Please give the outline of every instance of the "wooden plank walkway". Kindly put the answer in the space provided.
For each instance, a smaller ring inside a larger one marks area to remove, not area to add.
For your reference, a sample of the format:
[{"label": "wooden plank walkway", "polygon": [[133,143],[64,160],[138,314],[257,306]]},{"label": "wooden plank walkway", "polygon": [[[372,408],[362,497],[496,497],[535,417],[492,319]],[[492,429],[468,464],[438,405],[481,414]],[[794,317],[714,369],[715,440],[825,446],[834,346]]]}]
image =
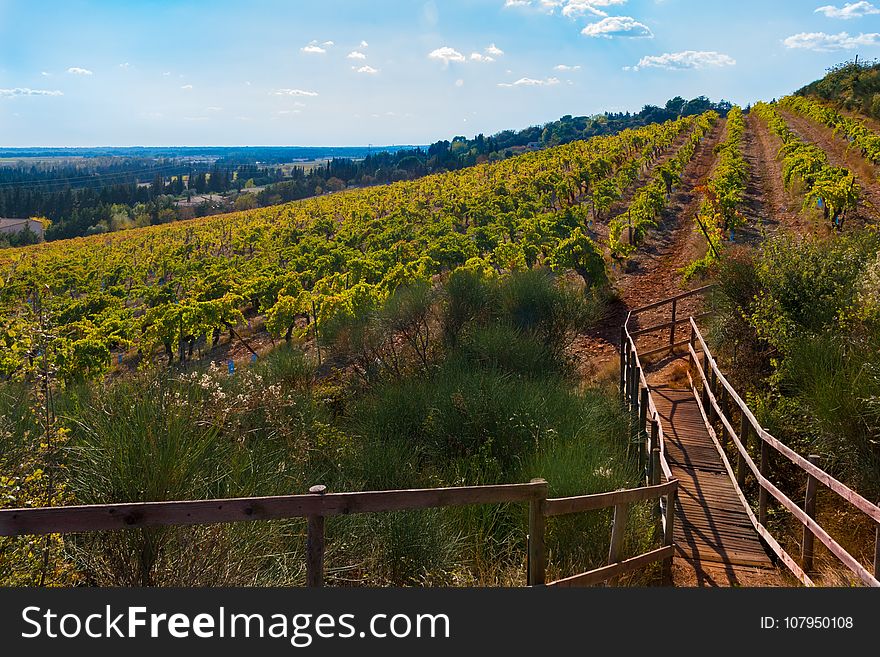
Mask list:
[{"label": "wooden plank walkway", "polygon": [[651,395],[661,417],[666,443],[666,457],[673,474],[679,481],[679,486],[674,537],[680,555],[688,560],[743,566],[773,568],[772,563],[746,513],[706,427],[696,401],[691,390],[651,386]]}]

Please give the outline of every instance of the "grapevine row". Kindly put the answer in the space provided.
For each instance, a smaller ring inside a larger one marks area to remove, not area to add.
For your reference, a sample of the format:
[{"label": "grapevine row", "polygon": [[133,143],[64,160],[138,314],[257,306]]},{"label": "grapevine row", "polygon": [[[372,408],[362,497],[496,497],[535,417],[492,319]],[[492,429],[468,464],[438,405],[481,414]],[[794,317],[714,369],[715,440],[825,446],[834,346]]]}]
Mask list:
[{"label": "grapevine row", "polygon": [[835,134],[840,134],[859,149],[863,157],[874,164],[880,164],[880,135],[867,128],[864,123],[853,118],[844,116],[835,110],[808,98],[797,96],[789,96],[780,100],[779,104],[789,110],[832,128]]},{"label": "grapevine row", "polygon": [[617,216],[609,225],[609,247],[613,256],[619,258],[625,258],[634,252],[642,242],[649,229],[657,226],[657,218],[668,200],[674,187],[680,182],[683,171],[693,157],[700,142],[707,135],[719,118],[718,114],[713,111],[700,116],[695,122],[694,128],[689,138],[674,157],[659,167],[647,184],[637,191],[626,211]]},{"label": "grapevine row", "polygon": [[734,106],[727,115],[727,134],[725,139],[716,149],[718,156],[716,165],[705,187],[703,202],[695,219],[698,228],[708,240],[708,250],[705,256],[687,267],[684,273],[686,279],[702,271],[720,256],[723,233],[732,230],[743,223],[743,217],[740,211],[747,185],[749,169],[743,153],[743,138],[746,128],[745,119],[741,108]]},{"label": "grapevine row", "polygon": [[836,227],[840,225],[847,211],[855,208],[858,201],[860,189],[853,174],[847,168],[831,166],[825,152],[816,145],[807,143],[798,138],[790,129],[773,104],[757,103],[752,109],[784,143],[781,150],[784,184],[789,188],[795,179],[803,182],[806,188],[804,207],[821,206],[825,217]]}]

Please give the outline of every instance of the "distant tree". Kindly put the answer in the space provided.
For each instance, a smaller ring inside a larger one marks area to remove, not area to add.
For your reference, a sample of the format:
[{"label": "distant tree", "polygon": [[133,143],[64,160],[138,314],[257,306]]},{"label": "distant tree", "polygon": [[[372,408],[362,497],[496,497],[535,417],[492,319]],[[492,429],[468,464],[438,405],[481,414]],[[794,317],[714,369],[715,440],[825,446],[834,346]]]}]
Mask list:
[{"label": "distant tree", "polygon": [[234,209],[237,211],[242,211],[256,209],[259,205],[256,195],[252,193],[241,193],[236,199],[234,203]]},{"label": "distant tree", "polygon": [[330,191],[336,192],[344,190],[346,187],[346,182],[337,177],[330,177],[326,182],[326,188]]},{"label": "distant tree", "polygon": [[151,187],[153,195],[158,196],[164,194],[164,187],[165,189],[164,180],[162,175],[157,173],[154,179]]}]

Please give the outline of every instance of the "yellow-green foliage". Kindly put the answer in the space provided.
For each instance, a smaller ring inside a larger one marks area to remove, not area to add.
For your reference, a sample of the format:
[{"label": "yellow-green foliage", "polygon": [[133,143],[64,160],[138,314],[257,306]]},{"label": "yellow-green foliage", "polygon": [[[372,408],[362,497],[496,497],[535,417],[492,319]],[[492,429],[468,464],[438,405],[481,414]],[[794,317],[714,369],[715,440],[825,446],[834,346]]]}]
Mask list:
[{"label": "yellow-green foliage", "polygon": [[286,336],[299,315],[316,314],[319,326],[346,303],[355,287],[369,297],[389,295],[399,286],[433,279],[479,258],[498,272],[539,267],[576,228],[583,228],[650,164],[684,132],[695,129],[687,149],[713,118],[706,114],[622,132],[457,171],[381,187],[354,190],[271,208],[4,251],[0,255],[0,346],[0,376],[19,376],[33,346],[29,337],[36,318],[32,309],[38,304],[54,332],[47,351],[65,382],[100,375],[110,367],[112,356],[136,346],[149,363],[158,347],[170,358],[187,356],[194,346],[243,321],[243,314],[265,313],[271,332]]},{"label": "yellow-green foliage", "polygon": [[789,187],[794,179],[802,181],[806,188],[804,208],[813,207],[821,200],[829,216],[834,218],[848,210],[855,208],[860,194],[860,189],[853,174],[845,168],[831,166],[824,151],[816,145],[803,142],[789,128],[774,106],[766,103],[756,103],[753,110],[783,142],[781,152],[784,184]]}]

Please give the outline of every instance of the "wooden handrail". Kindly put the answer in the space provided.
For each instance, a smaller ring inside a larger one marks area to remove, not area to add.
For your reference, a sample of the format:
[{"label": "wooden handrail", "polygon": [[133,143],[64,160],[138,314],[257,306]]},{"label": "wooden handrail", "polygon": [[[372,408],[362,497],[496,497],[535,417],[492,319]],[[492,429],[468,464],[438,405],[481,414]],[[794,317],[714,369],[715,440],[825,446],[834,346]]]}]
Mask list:
[{"label": "wooden handrail", "polygon": [[667,322],[635,330],[630,332],[631,336],[636,337],[645,334],[669,329],[680,324],[687,324],[693,319],[700,319],[711,315],[713,312],[705,312],[698,315],[685,318],[677,319],[673,322]]},{"label": "wooden handrail", "polygon": [[[706,372],[701,365],[693,345],[689,345],[692,365],[699,374],[704,393],[714,412],[736,447],[740,460],[751,472],[761,488],[769,493],[805,527],[823,543],[827,549],[868,586],[880,587],[880,581],[863,566],[824,530],[818,522],[774,485],[754,462],[745,446],[718,401]],[[880,515],[880,509],[783,444],[763,429],[754,416],[720,371],[695,323],[691,322],[693,335],[698,340],[716,381],[721,383],[729,397],[733,399],[757,436],[766,444],[784,455],[792,462],[876,521]],[[738,494],[743,502],[756,529],[767,540],[769,545],[800,580],[808,585],[813,584],[806,574],[769,534],[766,528],[754,515],[742,492],[738,480],[729,464],[694,386],[693,390],[706,425],[721,454]]]},{"label": "wooden handrail", "polygon": [[[588,586],[611,580],[614,584],[620,575],[628,573],[658,561],[664,561],[664,577],[671,577],[671,562],[674,554],[673,523],[675,502],[679,480],[673,479],[663,484],[590,495],[545,500],[542,505],[543,516],[551,517],[579,513],[613,507],[612,534],[607,565],[584,573],[558,580],[547,585],[557,587]],[[663,516],[663,547],[623,560],[620,556],[628,514],[628,505],[640,502],[666,498]]]},{"label": "wooden handrail", "polygon": [[[612,548],[609,554],[609,574],[595,581],[603,581],[651,562],[670,559],[673,547],[671,514],[678,484],[676,479],[662,485],[565,498],[548,499],[549,484],[541,478],[528,483],[445,488],[329,493],[324,486],[312,486],[308,495],[299,495],[184,501],[172,501],[10,509],[0,510],[0,536],[15,536],[77,533],[159,526],[183,526],[297,518],[307,518],[306,581],[309,587],[323,586],[324,536],[324,520],[326,516],[521,502],[529,502],[529,525],[527,579],[530,586],[543,585],[546,571],[545,522],[546,517],[585,512],[613,506],[616,510],[612,533]],[[626,525],[626,505],[666,496],[669,519],[663,537],[664,547],[622,562],[617,557]]]},{"label": "wooden handrail", "polygon": [[[673,479],[672,471],[666,458],[665,439],[661,417],[652,398],[649,393],[648,400],[648,407],[646,415],[646,419],[651,422],[655,422],[658,429],[658,440],[660,452],[660,466],[667,481]],[[632,354],[639,374],[639,385],[645,389],[649,388],[639,356],[634,337],[630,334],[628,326],[634,311],[629,312],[623,330],[626,345],[621,344],[621,358],[623,358],[624,350]]]},{"label": "wooden handrail", "polygon": [[639,569],[658,561],[671,559],[674,554],[674,546],[668,545],[638,556],[615,563],[580,574],[558,580],[547,584],[550,587],[574,587],[591,586]]},{"label": "wooden handrail", "polygon": [[831,490],[880,524],[880,508],[839,481],[820,468],[816,466],[770,434],[763,428],[748,407],[722,373],[706,344],[704,339],[695,323],[691,322],[692,329],[703,351],[707,356],[711,369],[728,394],[747,418],[755,433],[770,446],[783,455],[794,464],[813,476]]},{"label": "wooden handrail", "polygon": [[[760,536],[765,540],[770,548],[803,584],[810,587],[815,586],[808,576],[770,533],[768,529],[756,518],[751,506],[739,486],[733,486],[735,491],[751,522]],[[725,451],[720,441],[706,414],[705,409],[689,372],[688,377],[695,400],[709,434],[726,470],[731,481],[736,482],[736,476]]]},{"label": "wooden handrail", "polygon": [[655,499],[676,492],[678,487],[678,479],[673,479],[663,484],[583,496],[549,499],[544,504],[544,515],[550,517],[578,513],[606,508],[622,504],[630,504]]},{"label": "wooden handrail", "polygon": [[0,536],[35,535],[100,531],[152,526],[178,526],[296,518],[301,517],[384,512],[495,503],[523,502],[546,497],[547,482],[533,482],[524,484],[425,489],[355,492],[189,501],[176,501],[10,509],[0,510]]},{"label": "wooden handrail", "polygon": [[636,314],[667,304],[704,292],[715,287],[715,284],[708,285],[693,289],[679,294],[632,310],[630,314]]}]

